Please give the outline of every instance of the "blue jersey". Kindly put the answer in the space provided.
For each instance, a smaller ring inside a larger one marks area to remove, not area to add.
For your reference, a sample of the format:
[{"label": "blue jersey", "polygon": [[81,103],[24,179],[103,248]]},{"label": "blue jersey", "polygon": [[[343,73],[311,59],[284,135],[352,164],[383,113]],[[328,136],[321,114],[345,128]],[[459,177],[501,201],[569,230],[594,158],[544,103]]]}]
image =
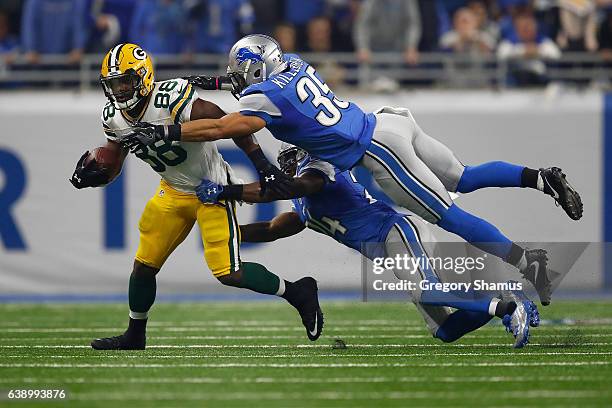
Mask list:
[{"label": "blue jersey", "polygon": [[247,87],[240,95],[240,112],[244,115],[258,116],[266,121],[266,126],[275,138],[300,147],[313,156],[330,163],[342,170],[347,170],[354,166],[363,156],[371,141],[376,121],[374,114],[367,114],[354,103],[339,100],[318,75],[314,68],[295,55],[286,55],[289,65],[288,70],[273,76],[264,82]]},{"label": "blue jersey", "polygon": [[299,165],[297,175],[301,175],[308,171],[316,171],[322,174],[328,181],[322,190],[317,193],[301,198],[292,200],[294,209],[308,228],[332,237],[342,244],[359,251],[370,259],[384,256],[384,245],[370,245],[378,243],[384,243],[391,228],[403,215],[398,213],[388,205],[371,197],[365,188],[354,179],[349,171],[342,171],[325,162],[307,156]]}]

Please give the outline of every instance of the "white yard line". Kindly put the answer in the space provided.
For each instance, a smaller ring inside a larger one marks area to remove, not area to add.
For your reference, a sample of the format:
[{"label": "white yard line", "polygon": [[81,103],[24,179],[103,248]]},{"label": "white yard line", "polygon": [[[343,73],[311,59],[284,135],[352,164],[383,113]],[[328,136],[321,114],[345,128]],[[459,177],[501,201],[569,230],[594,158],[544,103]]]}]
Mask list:
[{"label": "white yard line", "polygon": [[[300,331],[304,330],[302,327],[288,323],[281,326],[216,326],[155,326],[151,328],[151,332],[254,332],[287,332]],[[0,329],[1,333],[88,333],[94,331],[116,331],[121,329],[118,327],[101,327],[94,326],[90,327],[12,327]],[[387,332],[427,331],[423,324],[407,325],[401,323],[391,326],[362,325],[358,326],[346,325],[346,326],[328,322],[331,331],[337,333],[346,330],[356,331]],[[560,332],[578,330],[583,334],[588,334],[583,331],[590,330],[595,330],[599,331],[607,329],[597,325],[571,325],[563,326],[549,325],[551,326],[542,325],[537,330],[554,330]],[[489,325],[479,329],[478,332],[485,332],[499,330],[502,325]],[[337,326],[342,328],[336,329]]]},{"label": "white yard line", "polygon": [[[309,377],[258,377],[254,378],[236,377],[232,378],[204,377],[167,377],[145,378],[128,377],[120,378],[113,376],[113,378],[95,378],[89,377],[61,378],[24,377],[0,378],[0,383],[26,383],[30,384],[43,383],[90,384],[181,384],[185,383],[196,384],[216,384],[221,383],[258,384],[275,383],[298,384],[308,383],[313,384],[340,383],[464,383],[531,382],[535,381],[530,377],[512,376],[470,377],[463,376],[419,377],[414,376],[408,377],[327,377],[323,378]],[[551,376],[541,375],[541,381],[569,382],[578,381],[609,381],[609,377],[605,376]]]},{"label": "white yard line", "polygon": [[[277,340],[296,339],[296,335],[256,335],[234,336],[230,335],[218,336],[151,336],[156,340]],[[383,339],[387,338],[400,339],[433,339],[432,335],[426,334],[376,334],[348,335],[340,334],[337,336],[345,339],[349,338],[364,339]],[[36,341],[40,342],[53,341],[87,341],[92,340],[92,336],[83,336],[81,337],[12,337],[0,338],[0,342],[5,341]],[[612,337],[612,333],[579,333],[580,336],[595,338],[608,338]],[[538,331],[535,335],[538,339],[545,338],[560,338],[568,334],[543,333]],[[494,339],[504,339],[509,338],[509,334],[487,334],[483,337]],[[477,331],[470,334],[477,334]]]},{"label": "white yard line", "polygon": [[[382,400],[447,399],[451,400],[458,399],[465,400],[474,396],[471,391],[412,391],[368,392],[340,392],[336,391],[310,392],[221,392],[215,393],[191,392],[187,393],[165,392],[151,392],[141,393],[133,392],[101,392],[77,393],[70,395],[71,399],[80,400],[147,400],[151,401],[158,400],[180,401],[185,400],[197,400],[201,401],[212,400],[244,400],[248,401],[259,400],[300,400],[304,401],[313,400]],[[556,400],[596,398],[600,399],[611,394],[597,390],[573,390],[532,390],[510,391],[479,391],[479,395],[495,397],[499,399],[512,398],[544,398]]]},{"label": "white yard line", "polygon": [[[152,328],[152,332],[254,332],[283,332],[304,331],[303,327],[296,325],[285,325],[281,327],[277,326],[256,327],[258,326],[248,327],[229,326],[213,327],[205,326],[195,327],[156,327]],[[80,327],[54,327],[52,328],[47,327],[43,328],[12,328],[0,329],[4,333],[49,333],[76,332],[78,333],[96,331],[114,331],[121,330],[117,327],[90,327],[86,328]],[[425,325],[403,326],[400,325],[396,327],[384,326],[348,326],[342,330],[361,331],[370,331],[374,332],[385,331],[389,332],[422,331],[426,331]],[[339,329],[333,330],[338,331]]]}]

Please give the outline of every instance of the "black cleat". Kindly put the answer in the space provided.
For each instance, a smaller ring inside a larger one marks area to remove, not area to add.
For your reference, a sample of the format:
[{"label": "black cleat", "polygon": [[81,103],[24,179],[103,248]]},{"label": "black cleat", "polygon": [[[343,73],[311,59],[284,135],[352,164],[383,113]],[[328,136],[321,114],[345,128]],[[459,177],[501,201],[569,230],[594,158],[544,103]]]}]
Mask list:
[{"label": "black cleat", "polygon": [[571,219],[578,220],[583,216],[583,204],[580,196],[576,190],[567,182],[565,175],[559,167],[551,167],[546,169],[539,169],[544,183],[544,193],[552,196],[555,200],[557,205],[560,205]]},{"label": "black cleat", "polygon": [[525,279],[529,281],[535,288],[539,296],[542,305],[546,306],[550,304],[552,292],[552,287],[551,280],[548,275],[547,265],[548,261],[547,252],[542,249],[525,249],[525,256],[528,264],[524,269],[520,271]]},{"label": "black cleat", "polygon": [[308,337],[312,341],[316,341],[320,336],[322,332],[324,322],[324,318],[318,300],[318,287],[315,279],[311,277],[306,277],[300,279],[292,284],[292,292],[296,294],[290,298],[286,298],[288,302],[297,309],[300,315]]},{"label": "black cleat", "polygon": [[96,339],[91,342],[91,348],[98,350],[144,350],[146,346],[146,336],[137,337],[135,336],[128,336],[127,332],[121,335],[112,337]]}]

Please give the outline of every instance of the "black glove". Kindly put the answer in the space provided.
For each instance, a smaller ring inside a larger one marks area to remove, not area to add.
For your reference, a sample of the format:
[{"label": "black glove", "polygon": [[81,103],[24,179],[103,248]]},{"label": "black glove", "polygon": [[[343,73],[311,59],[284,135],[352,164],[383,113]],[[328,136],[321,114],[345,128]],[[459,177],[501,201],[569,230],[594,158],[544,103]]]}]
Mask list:
[{"label": "black glove", "polygon": [[77,163],[75,170],[72,176],[69,180],[75,188],[80,189],[88,187],[96,187],[108,184],[110,178],[106,169],[100,168],[97,166],[97,162],[93,158],[86,166],[84,163],[90,153],[87,150],[81,157]]},{"label": "black glove", "polygon": [[230,78],[225,76],[212,77],[204,76],[199,76],[194,76],[182,77],[185,79],[191,84],[205,90],[221,90],[234,91],[233,87],[232,82]]},{"label": "black glove", "polygon": [[145,122],[139,122],[131,126],[132,133],[122,138],[121,141],[122,146],[133,152],[141,146],[150,146],[161,140],[168,141],[180,141],[181,131],[180,125],[176,124],[170,125],[157,125]]},{"label": "black glove", "polygon": [[294,179],[288,176],[268,161],[261,149],[258,149],[249,154],[250,159],[254,165],[259,175],[260,189],[260,195],[263,196],[268,189],[280,198],[290,198],[293,190]]}]

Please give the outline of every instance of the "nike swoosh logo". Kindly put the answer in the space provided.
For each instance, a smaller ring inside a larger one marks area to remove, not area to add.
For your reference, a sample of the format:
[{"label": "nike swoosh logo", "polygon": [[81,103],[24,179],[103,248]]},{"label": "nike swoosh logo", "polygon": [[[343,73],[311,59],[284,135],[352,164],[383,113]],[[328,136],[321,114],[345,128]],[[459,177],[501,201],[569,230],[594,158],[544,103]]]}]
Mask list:
[{"label": "nike swoosh logo", "polygon": [[319,315],[315,314],[314,329],[313,331],[309,330],[309,334],[312,336],[316,336],[318,332],[318,328],[317,323],[318,316]]},{"label": "nike swoosh logo", "polygon": [[551,185],[547,180],[545,177],[544,180],[550,189],[553,193],[553,197],[556,199],[558,199],[560,197],[559,194]]},{"label": "nike swoosh logo", "polygon": [[534,279],[534,284],[537,282],[538,274],[540,266],[540,265],[539,261],[533,261],[529,266],[530,272],[533,267]]}]

